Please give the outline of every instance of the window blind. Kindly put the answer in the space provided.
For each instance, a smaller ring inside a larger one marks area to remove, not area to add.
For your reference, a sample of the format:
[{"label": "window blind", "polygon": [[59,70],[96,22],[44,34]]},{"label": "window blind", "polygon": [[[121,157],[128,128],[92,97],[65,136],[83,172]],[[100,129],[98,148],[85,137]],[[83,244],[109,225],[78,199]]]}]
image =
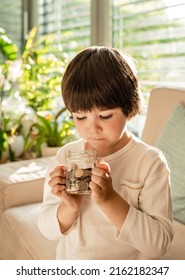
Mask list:
[{"label": "window blind", "polygon": [[14,1],[10,0],[1,0],[0,3],[0,28],[1,26],[5,30],[8,35],[8,37],[12,39],[12,40],[17,46],[21,54],[22,44],[22,0],[18,0]]},{"label": "window blind", "polygon": [[57,34],[57,39],[62,45],[63,50],[72,56],[81,49],[86,47],[90,45],[90,35],[91,11],[90,13],[91,1],[89,0],[78,0],[74,1],[70,0],[39,0],[39,30],[41,35],[52,33]]},{"label": "window blind", "polygon": [[185,87],[185,5],[185,1],[181,0],[150,0],[146,1],[142,0],[112,0],[112,42],[113,46],[117,47],[127,52],[137,60],[140,79],[145,87],[150,88],[159,85],[163,85]]}]

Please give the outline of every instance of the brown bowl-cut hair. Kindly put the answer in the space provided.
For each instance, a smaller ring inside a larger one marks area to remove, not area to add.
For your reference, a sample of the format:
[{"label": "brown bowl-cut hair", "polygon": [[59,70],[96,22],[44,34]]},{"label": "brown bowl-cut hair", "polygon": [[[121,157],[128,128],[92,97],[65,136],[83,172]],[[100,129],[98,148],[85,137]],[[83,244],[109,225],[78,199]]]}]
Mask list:
[{"label": "brown bowl-cut hair", "polygon": [[68,65],[64,74],[61,85],[62,95],[66,108],[71,112],[75,112],[82,111],[87,112],[97,108],[104,109],[121,108],[126,117],[132,117],[139,113],[141,109],[141,100],[138,80],[134,64],[130,57],[122,53],[117,49],[105,46],[93,46],[83,50],[74,57]]}]

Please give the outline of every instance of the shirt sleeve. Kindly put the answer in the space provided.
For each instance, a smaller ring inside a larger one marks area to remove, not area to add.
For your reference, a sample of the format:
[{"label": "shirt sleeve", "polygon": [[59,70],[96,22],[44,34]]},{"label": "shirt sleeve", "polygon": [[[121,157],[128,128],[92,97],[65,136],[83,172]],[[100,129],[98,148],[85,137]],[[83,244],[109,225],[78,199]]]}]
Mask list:
[{"label": "shirt sleeve", "polygon": [[41,233],[47,238],[51,240],[53,240],[58,239],[61,235],[59,223],[57,218],[57,214],[58,208],[61,203],[61,199],[51,193],[51,188],[48,183],[49,179],[49,175],[52,170],[58,165],[59,165],[59,157],[61,157],[60,161],[60,165],[62,161],[62,151],[55,156],[51,162],[47,172],[44,184],[43,202],[40,209],[40,210],[38,222],[38,226]]},{"label": "shirt sleeve", "polygon": [[[67,144],[60,149],[52,160],[47,171],[47,172],[44,185],[43,202],[40,210],[38,222],[38,226],[41,233],[47,238],[51,240],[55,240],[59,238],[62,234],[60,230],[60,227],[57,215],[58,208],[62,202],[60,198],[56,196],[51,193],[51,188],[48,183],[49,179],[49,175],[52,170],[54,170],[55,167],[59,165],[64,165],[66,164],[65,159],[65,154],[66,150],[71,148],[72,146],[72,149],[82,149],[84,144],[82,140],[77,141],[73,142]],[[67,235],[72,229],[74,225],[73,225],[62,235]]]},{"label": "shirt sleeve", "polygon": [[151,258],[156,259],[160,258],[168,249],[174,236],[174,232],[172,218],[172,208],[171,195],[169,170],[166,166],[165,162],[161,162],[158,158],[153,165],[145,181],[142,189],[138,198],[138,206],[137,208],[131,205],[127,216],[126,220],[123,225],[120,232],[116,231],[116,239],[121,240],[132,246],[147,256]]}]

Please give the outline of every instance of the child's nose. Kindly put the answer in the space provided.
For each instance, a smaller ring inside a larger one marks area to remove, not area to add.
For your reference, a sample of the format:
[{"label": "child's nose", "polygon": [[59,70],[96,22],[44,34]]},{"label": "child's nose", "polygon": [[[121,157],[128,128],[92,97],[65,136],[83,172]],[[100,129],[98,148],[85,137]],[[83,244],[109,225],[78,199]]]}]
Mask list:
[{"label": "child's nose", "polygon": [[102,130],[102,128],[99,122],[97,121],[92,121],[89,128],[92,132],[98,132]]}]

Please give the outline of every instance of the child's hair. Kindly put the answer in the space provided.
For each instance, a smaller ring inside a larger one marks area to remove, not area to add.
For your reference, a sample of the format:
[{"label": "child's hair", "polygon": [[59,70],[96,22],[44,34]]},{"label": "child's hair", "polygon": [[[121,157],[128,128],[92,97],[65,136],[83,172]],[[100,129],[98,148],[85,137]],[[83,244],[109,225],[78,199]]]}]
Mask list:
[{"label": "child's hair", "polygon": [[62,94],[65,106],[71,112],[76,112],[81,111],[88,112],[95,108],[106,109],[121,108],[126,117],[132,117],[140,113],[141,107],[141,101],[140,90],[135,67],[132,59],[115,48],[104,46],[93,46],[83,50],[73,58],[67,67],[62,80]]}]

